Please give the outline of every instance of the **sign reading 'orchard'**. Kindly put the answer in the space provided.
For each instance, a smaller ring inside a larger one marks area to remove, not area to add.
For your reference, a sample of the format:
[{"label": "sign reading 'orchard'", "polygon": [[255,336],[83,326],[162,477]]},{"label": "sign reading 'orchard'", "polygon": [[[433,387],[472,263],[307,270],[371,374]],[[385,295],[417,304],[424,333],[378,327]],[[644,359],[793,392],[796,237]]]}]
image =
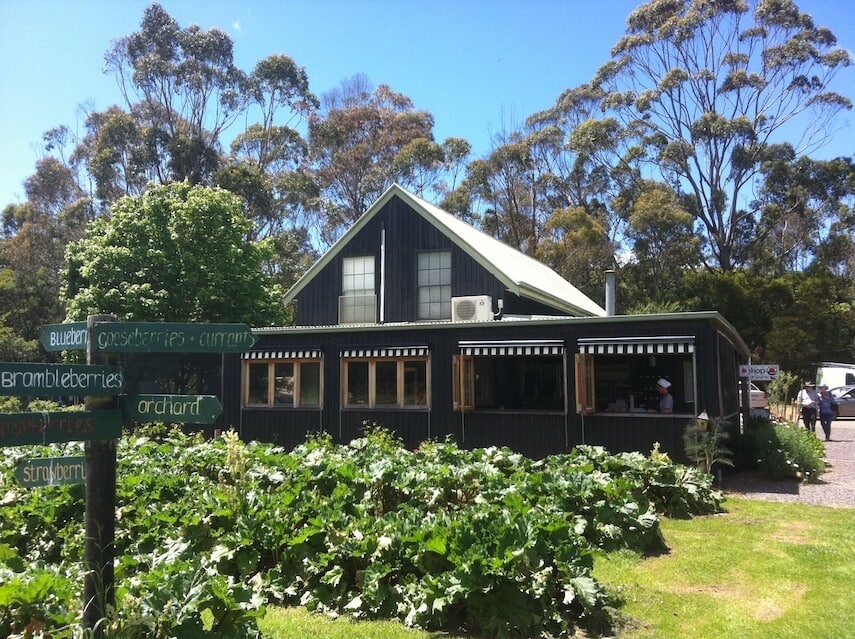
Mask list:
[{"label": "sign reading 'orchard'", "polygon": [[123,412],[127,418],[135,420],[152,420],[173,423],[191,423],[208,424],[213,423],[223,410],[218,397],[209,395],[184,396],[180,395],[135,395],[122,398]]},{"label": "sign reading 'orchard'", "polygon": [[65,396],[100,395],[117,396],[123,393],[124,378],[121,367],[94,365],[75,365],[32,363],[0,363],[0,395],[29,396]]},{"label": "sign reading 'orchard'", "polygon": [[110,353],[132,352],[137,353],[224,353],[247,351],[257,340],[246,324],[196,324],[174,323],[134,322],[121,323],[115,322],[106,322],[94,324],[91,337],[94,348],[99,352]]}]

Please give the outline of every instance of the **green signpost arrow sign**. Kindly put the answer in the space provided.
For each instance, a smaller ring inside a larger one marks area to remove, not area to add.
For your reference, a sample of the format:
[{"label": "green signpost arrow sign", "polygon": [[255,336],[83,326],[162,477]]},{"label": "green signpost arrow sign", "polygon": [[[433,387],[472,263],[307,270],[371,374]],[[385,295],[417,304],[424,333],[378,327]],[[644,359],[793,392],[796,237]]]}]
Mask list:
[{"label": "green signpost arrow sign", "polygon": [[71,322],[60,324],[49,324],[45,326],[40,334],[39,341],[46,351],[53,352],[67,350],[85,350],[87,345],[87,322]]},{"label": "green signpost arrow sign", "polygon": [[0,395],[27,396],[72,396],[95,395],[117,396],[123,393],[124,376],[121,367],[93,365],[72,365],[37,363],[0,363]]},{"label": "green signpost arrow sign", "polygon": [[209,424],[213,423],[223,410],[219,400],[216,396],[206,395],[187,396],[179,395],[136,395],[122,398],[123,412],[126,417],[131,420],[139,420],[160,421],[174,423],[188,423]]},{"label": "green signpost arrow sign", "polygon": [[47,486],[79,484],[85,483],[86,475],[86,459],[83,455],[78,457],[66,457],[25,459],[18,462],[15,469],[15,475],[19,483],[24,487],[29,488]]},{"label": "green signpost arrow sign", "polygon": [[95,324],[92,330],[92,340],[95,350],[106,353],[222,353],[245,352],[255,343],[256,338],[245,324],[228,324],[137,322],[106,322]]},{"label": "green signpost arrow sign", "polygon": [[24,413],[0,413],[0,446],[15,446],[113,439],[120,438],[122,429],[121,410],[84,411],[32,412]]}]

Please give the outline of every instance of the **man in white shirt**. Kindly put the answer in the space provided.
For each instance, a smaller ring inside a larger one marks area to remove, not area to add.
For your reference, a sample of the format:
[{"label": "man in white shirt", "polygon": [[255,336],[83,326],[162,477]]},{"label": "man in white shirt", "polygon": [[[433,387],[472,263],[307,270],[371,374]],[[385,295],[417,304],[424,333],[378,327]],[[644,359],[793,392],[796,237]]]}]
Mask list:
[{"label": "man in white shirt", "polygon": [[801,408],[802,420],[806,429],[814,432],[817,419],[817,403],[819,398],[815,388],[815,384],[811,382],[805,382],[803,389],[797,394],[797,402]]}]

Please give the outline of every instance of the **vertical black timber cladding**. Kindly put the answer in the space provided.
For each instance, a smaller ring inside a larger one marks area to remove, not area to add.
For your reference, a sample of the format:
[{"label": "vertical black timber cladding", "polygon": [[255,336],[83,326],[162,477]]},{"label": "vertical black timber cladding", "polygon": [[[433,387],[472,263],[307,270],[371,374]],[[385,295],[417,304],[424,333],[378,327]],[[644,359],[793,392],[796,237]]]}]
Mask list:
[{"label": "vertical black timber cladding", "polygon": [[[310,345],[324,350],[324,409],[300,410],[263,407],[240,409],[240,375],[238,359],[233,360],[224,405],[224,419],[240,419],[243,438],[277,442],[286,447],[303,442],[306,433],[325,430],[341,443],[362,434],[362,421],[376,421],[396,432],[411,446],[427,434],[438,441],[450,435],[463,447],[506,445],[533,458],[564,451],[580,443],[601,445],[614,452],[632,450],[648,454],[656,441],[674,458],[682,458],[682,432],[692,411],[707,409],[711,415],[731,414],[726,405],[720,413],[721,387],[736,383],[728,379],[741,352],[731,339],[737,339],[722,322],[685,314],[661,318],[578,319],[544,322],[495,322],[470,326],[450,323],[347,328],[302,329],[265,334],[256,346],[257,350],[287,349]],[[580,337],[661,337],[665,336],[693,336],[696,356],[697,403],[684,402],[677,416],[623,416],[601,413],[583,418],[574,412],[574,357]],[[452,356],[458,352],[460,340],[506,340],[511,339],[560,339],[566,348],[568,412],[480,411],[461,413],[452,409]],[[431,359],[431,411],[416,409],[373,411],[341,407],[341,350],[353,347],[388,347],[398,345],[428,345]]]},{"label": "vertical black timber cladding", "polygon": [[333,325],[338,323],[338,300],[342,287],[341,282],[342,262],[344,258],[371,255],[375,257],[375,290],[379,293],[381,270],[381,244],[385,238],[385,322],[414,321],[416,317],[417,254],[421,251],[452,250],[452,295],[457,296],[486,294],[496,300],[504,295],[505,287],[499,280],[448,237],[400,199],[395,196],[355,235],[338,252],[314,277],[298,295],[296,325],[307,326]]}]

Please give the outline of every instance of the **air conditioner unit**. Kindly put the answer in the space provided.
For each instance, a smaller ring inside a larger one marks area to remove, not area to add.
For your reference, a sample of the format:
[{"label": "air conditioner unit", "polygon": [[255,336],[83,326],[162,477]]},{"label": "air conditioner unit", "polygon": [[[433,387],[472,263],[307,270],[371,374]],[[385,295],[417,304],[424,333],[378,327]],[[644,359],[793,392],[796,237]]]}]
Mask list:
[{"label": "air conditioner unit", "polygon": [[488,321],[493,319],[492,300],[490,296],[486,295],[479,295],[477,296],[472,296],[452,297],[451,301],[452,309],[452,321]]}]

